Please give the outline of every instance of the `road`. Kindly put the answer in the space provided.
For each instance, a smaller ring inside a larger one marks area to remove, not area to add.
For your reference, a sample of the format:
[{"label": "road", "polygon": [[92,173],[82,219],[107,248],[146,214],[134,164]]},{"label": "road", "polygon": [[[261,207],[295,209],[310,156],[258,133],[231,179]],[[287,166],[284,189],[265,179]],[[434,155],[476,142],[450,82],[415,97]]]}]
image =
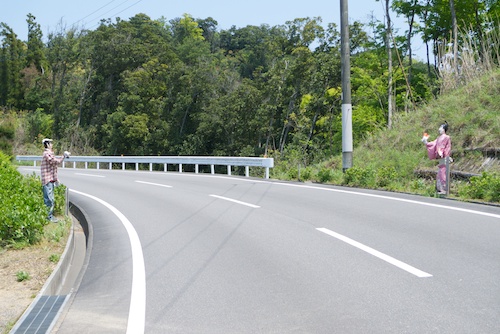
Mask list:
[{"label": "road", "polygon": [[308,184],[292,183],[207,175],[149,172],[59,169],[60,180],[71,189],[70,200],[83,209],[89,218],[94,232],[90,259],[85,274],[59,329],[59,333],[126,333],[166,333],[500,333],[500,208],[418,196]]}]

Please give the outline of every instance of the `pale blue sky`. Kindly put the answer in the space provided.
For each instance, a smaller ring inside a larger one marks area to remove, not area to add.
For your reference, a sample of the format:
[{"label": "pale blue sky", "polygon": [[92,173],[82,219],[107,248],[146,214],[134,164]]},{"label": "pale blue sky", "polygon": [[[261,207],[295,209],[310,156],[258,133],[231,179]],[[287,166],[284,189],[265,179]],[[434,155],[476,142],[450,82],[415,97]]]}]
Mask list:
[{"label": "pale blue sky", "polygon": [[[27,27],[26,18],[28,13],[33,14],[40,25],[45,37],[51,31],[58,31],[61,23],[68,28],[74,25],[91,29],[96,28],[101,19],[119,17],[126,20],[138,13],[144,13],[153,19],[157,19],[163,16],[169,20],[187,13],[196,18],[204,18],[211,17],[218,21],[218,29],[228,29],[233,25],[240,27],[251,25],[269,24],[271,26],[285,23],[286,21],[304,17],[321,17],[324,25],[333,21],[340,26],[340,0],[256,0],[250,1],[222,0],[95,0],[0,0],[0,21],[9,25],[22,41],[27,39]],[[385,11],[383,5],[386,1],[366,0],[348,0],[349,22],[356,20],[368,24],[372,15],[378,20],[383,21]],[[405,20],[392,14],[391,18],[395,23],[395,28],[399,28],[402,34],[406,28]],[[418,41],[414,46],[418,58],[423,59],[424,48]]]}]

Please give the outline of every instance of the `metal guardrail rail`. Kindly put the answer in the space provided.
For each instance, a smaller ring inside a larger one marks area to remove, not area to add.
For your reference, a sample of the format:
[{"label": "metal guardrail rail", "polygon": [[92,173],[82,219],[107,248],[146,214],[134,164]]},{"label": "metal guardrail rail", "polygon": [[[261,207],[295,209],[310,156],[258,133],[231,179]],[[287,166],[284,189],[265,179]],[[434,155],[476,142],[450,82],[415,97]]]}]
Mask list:
[{"label": "metal guardrail rail", "polygon": [[[245,166],[245,176],[249,178],[249,167],[260,167],[265,168],[265,179],[269,179],[269,169],[274,167],[274,158],[244,157],[212,157],[190,156],[72,156],[64,161],[62,167],[66,169],[68,164],[72,164],[72,168],[77,168],[77,163],[84,163],[84,168],[89,170],[89,164],[95,164],[96,169],[100,169],[102,165],[107,165],[107,169],[113,169],[113,164],[121,164],[121,169],[126,170],[126,164],[135,164],[135,170],[139,170],[140,164],[149,164],[149,170],[153,172],[153,165],[163,165],[163,169],[166,173],[169,165],[179,165],[178,172],[183,173],[183,165],[195,165],[195,173],[199,173],[199,165],[211,166],[211,174],[215,174],[215,166],[227,166],[227,174],[231,176],[231,170],[233,166]],[[34,166],[37,167],[37,162],[42,160],[42,156],[16,156],[16,161],[32,161]]]}]

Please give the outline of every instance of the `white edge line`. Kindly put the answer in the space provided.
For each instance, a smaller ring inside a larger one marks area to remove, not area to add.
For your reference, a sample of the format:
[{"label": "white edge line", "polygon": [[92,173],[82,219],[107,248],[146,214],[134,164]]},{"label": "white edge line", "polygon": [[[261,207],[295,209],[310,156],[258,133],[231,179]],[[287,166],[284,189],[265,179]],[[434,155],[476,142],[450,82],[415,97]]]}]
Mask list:
[{"label": "white edge line", "polygon": [[[292,187],[333,192],[348,194],[353,195],[377,198],[414,204],[461,212],[490,217],[500,219],[500,215],[481,211],[456,207],[445,205],[431,203],[415,200],[393,197],[385,195],[381,195],[358,192],[347,190],[327,188],[307,185],[286,183],[252,179],[245,179],[241,178],[236,180],[243,182],[258,183],[273,185],[278,185],[288,187]],[[234,182],[235,178],[224,176],[202,175],[198,174],[194,177],[206,177],[230,179]],[[185,173],[184,173],[178,175],[185,176],[191,176]]]},{"label": "white edge line", "polygon": [[277,182],[272,184],[278,184],[283,186],[298,187],[334,192],[342,193],[361,196],[377,198],[408,203],[426,206],[456,211],[463,212],[495,218],[500,219],[500,215],[496,214],[490,213],[474,210],[461,208],[438,204],[424,202],[388,196],[364,193],[345,190],[337,189],[333,189],[318,187],[303,185],[295,185]]},{"label": "white edge line", "polygon": [[158,187],[172,188],[172,186],[168,185],[159,184],[157,183],[153,183],[149,182],[141,181],[136,180],[135,182],[137,183],[149,185],[160,186]]},{"label": "white edge line", "polygon": [[137,233],[133,226],[130,222],[120,211],[110,204],[97,197],[84,193],[70,189],[71,192],[93,199],[106,207],[118,217],[127,231],[130,241],[132,253],[133,272],[131,296],[128,321],[127,326],[127,333],[139,334],[144,333],[145,327],[146,293],[146,285],[144,260],[141,243]]},{"label": "white edge line", "polygon": [[420,278],[425,278],[432,277],[432,275],[409,265],[392,257],[387,255],[367,246],[349,238],[325,228],[317,228],[317,230],[331,236],[348,244],[366,252],[397,267],[406,271]]},{"label": "white edge line", "polygon": [[105,176],[101,175],[86,174],[84,173],[75,173],[75,175],[85,176],[92,177],[105,178]]},{"label": "white edge line", "polygon": [[253,208],[259,208],[261,207],[253,204],[252,204],[240,201],[233,199],[220,196],[211,194],[213,195],[209,195],[209,196],[220,199],[232,202],[243,205]]}]

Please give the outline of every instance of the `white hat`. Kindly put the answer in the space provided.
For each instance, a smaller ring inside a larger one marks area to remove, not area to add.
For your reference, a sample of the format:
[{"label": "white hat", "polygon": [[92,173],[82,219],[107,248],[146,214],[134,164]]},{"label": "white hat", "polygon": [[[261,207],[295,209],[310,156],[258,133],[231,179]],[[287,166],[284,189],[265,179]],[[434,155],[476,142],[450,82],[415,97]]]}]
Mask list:
[{"label": "white hat", "polygon": [[46,145],[46,143],[54,141],[52,139],[46,138],[42,140],[42,144],[45,145]]}]

